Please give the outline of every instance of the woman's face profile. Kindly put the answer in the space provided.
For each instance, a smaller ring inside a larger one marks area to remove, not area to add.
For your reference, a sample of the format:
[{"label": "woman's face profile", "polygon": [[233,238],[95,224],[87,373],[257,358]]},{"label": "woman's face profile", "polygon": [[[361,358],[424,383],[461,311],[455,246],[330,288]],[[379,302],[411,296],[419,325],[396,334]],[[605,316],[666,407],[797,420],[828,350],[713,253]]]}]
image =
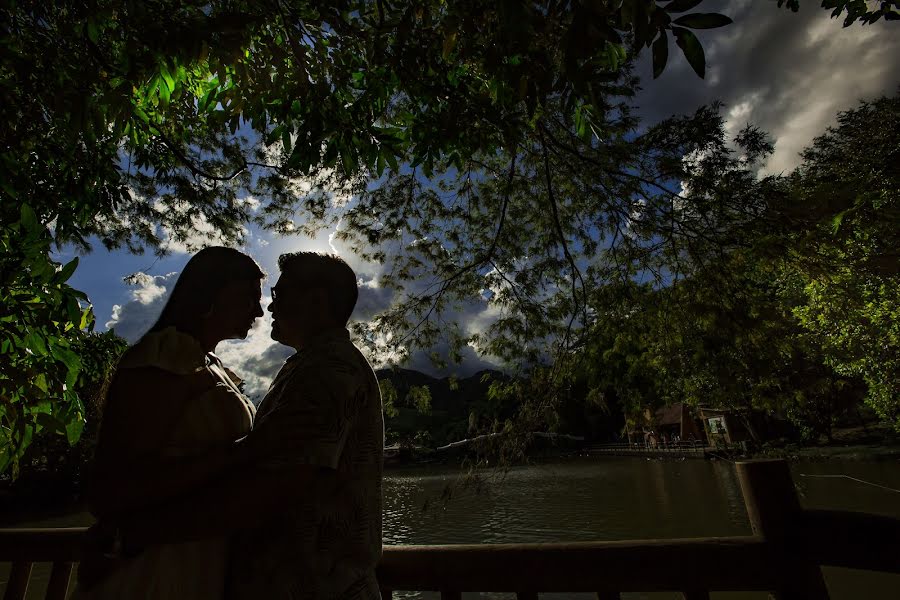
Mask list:
[{"label": "woman's face profile", "polygon": [[221,331],[222,339],[244,339],[257,318],[261,317],[264,313],[261,306],[261,299],[262,293],[260,280],[231,281],[220,290],[213,305],[209,318],[213,321],[215,327]]}]

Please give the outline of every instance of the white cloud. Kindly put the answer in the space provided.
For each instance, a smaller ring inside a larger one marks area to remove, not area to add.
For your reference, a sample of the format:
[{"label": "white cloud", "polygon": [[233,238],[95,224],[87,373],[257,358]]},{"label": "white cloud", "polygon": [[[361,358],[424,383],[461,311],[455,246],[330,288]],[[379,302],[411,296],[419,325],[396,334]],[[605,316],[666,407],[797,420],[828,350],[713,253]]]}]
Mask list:
[{"label": "white cloud", "polygon": [[260,207],[261,203],[256,197],[251,195],[244,196],[246,197],[238,199],[238,203],[247,206],[251,213],[256,213]]},{"label": "white cloud", "polygon": [[117,304],[113,305],[111,319],[104,324],[108,329],[112,329],[130,343],[134,343],[151,327],[158,317],[177,278],[178,273],[174,272],[164,275],[152,276],[142,272],[138,272],[128,278],[130,285],[127,301],[121,305]]},{"label": "white cloud", "polygon": [[271,335],[272,326],[271,315],[266,309],[272,300],[268,297],[263,297],[263,305],[265,316],[257,320],[245,340],[225,340],[216,347],[216,353],[226,366],[244,380],[244,392],[257,404],[264,396],[285,359],[294,353],[293,349],[272,340]]},{"label": "white cloud", "polygon": [[370,319],[375,315],[386,310],[391,306],[394,296],[394,290],[380,286],[378,277],[359,277],[357,281],[359,296],[353,315],[354,320]]}]

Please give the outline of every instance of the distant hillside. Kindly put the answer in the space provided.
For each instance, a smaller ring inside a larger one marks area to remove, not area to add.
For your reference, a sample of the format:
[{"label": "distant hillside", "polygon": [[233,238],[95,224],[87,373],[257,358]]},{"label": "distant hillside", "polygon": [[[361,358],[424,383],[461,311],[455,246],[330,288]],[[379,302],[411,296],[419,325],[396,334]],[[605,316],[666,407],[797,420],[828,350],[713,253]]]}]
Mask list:
[{"label": "distant hillside", "polygon": [[[396,368],[376,370],[377,379],[390,381],[397,391],[399,416],[387,420],[386,425],[389,431],[389,438],[408,437],[426,430],[435,444],[442,444],[466,437],[469,427],[469,415],[474,412],[478,420],[505,416],[506,410],[488,405],[487,392],[492,382],[509,379],[501,371],[485,370],[468,377],[456,379],[455,390],[451,384],[451,377],[436,378],[415,370]],[[412,386],[428,386],[432,400],[432,411],[430,415],[422,415],[402,403]]]}]

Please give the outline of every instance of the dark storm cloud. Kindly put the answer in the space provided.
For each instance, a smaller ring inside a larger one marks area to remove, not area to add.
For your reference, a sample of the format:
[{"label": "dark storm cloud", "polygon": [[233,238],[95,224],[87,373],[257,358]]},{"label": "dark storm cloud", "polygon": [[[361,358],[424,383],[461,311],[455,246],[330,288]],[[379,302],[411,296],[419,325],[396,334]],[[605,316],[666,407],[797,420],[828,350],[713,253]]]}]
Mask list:
[{"label": "dark storm cloud", "polygon": [[642,55],[637,64],[643,88],[636,100],[647,125],[675,114],[691,113],[701,105],[717,100],[724,101],[723,111],[734,134],[748,121],[768,132],[776,142],[776,151],[766,168],[769,172],[778,172],[795,167],[799,160],[798,153],[835,121],[836,112],[854,107],[861,100],[895,93],[900,80],[900,24],[882,21],[865,27],[858,23],[842,28],[842,19],[830,19],[830,12],[821,8],[818,2],[804,2],[798,14],[779,8],[774,1],[739,1],[707,0],[695,10],[706,12],[720,12],[733,18],[735,23],[724,28],[698,32],[707,54],[707,80],[700,80],[689,67],[674,43],[670,43],[670,62],[662,77],[653,81],[648,54]]}]

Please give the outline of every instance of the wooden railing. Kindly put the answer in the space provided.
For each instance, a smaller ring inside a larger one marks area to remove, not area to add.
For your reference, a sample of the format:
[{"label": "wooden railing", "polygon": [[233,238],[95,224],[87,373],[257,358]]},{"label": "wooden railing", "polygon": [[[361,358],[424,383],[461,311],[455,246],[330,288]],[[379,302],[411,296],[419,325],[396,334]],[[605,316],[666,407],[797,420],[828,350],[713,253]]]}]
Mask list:
[{"label": "wooden railing", "polygon": [[608,443],[591,445],[587,449],[590,454],[620,455],[624,456],[635,455],[684,457],[704,458],[708,449],[702,441],[688,441],[666,442],[661,441],[654,445],[644,442],[637,443],[621,442]]},{"label": "wooden railing", "polygon": [[[384,599],[388,600],[394,591],[421,590],[440,591],[442,600],[459,600],[462,591],[515,592],[519,600],[535,600],[540,592],[593,592],[601,600],[618,599],[624,591],[678,591],[687,600],[707,599],[711,591],[770,591],[779,599],[828,599],[820,566],[836,566],[900,573],[900,520],[861,513],[800,509],[787,466],[783,460],[738,462],[737,469],[753,535],[736,537],[577,543],[423,546],[386,546],[377,572]],[[78,561],[83,528],[0,530],[0,562],[13,562],[4,600],[23,600],[33,562],[53,562],[45,599],[65,599],[74,563]]]}]

